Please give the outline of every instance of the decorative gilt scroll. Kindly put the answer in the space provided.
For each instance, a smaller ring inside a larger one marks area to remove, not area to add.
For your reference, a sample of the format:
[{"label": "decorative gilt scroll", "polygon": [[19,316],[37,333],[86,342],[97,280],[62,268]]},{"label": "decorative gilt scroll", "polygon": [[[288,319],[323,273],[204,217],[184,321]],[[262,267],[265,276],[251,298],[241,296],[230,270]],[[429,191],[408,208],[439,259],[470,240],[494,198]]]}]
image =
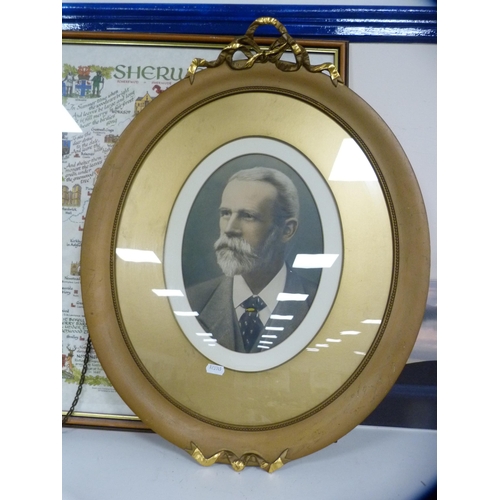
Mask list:
[{"label": "decorative gilt scroll", "polygon": [[201,450],[193,443],[191,443],[191,447],[185,450],[201,465],[206,467],[216,464],[214,463],[229,464],[235,471],[240,472],[247,466],[258,466],[269,473],[272,473],[279,469],[290,460],[285,459],[289,449],[284,450],[274,462],[270,463],[260,456],[253,453],[246,453],[240,457],[228,450],[222,450],[210,457],[205,457]]},{"label": "decorative gilt scroll", "polygon": [[[265,63],[269,62],[275,64],[278,69],[285,72],[293,72],[302,67],[313,73],[327,71],[334,85],[337,86],[338,82],[344,83],[335,65],[330,63],[311,65],[309,56],[306,50],[291,37],[284,26],[276,19],[269,17],[260,17],[252,23],[243,37],[237,38],[221,51],[218,58],[214,61],[209,62],[201,58],[195,58],[190,65],[186,76],[193,83],[196,71],[199,67],[212,68],[219,66],[225,62],[233,69],[238,70],[251,68],[256,63]],[[269,49],[262,49],[254,40],[253,36],[257,28],[263,25],[272,25],[281,33],[280,37],[272,43]],[[281,60],[282,55],[289,49],[295,56],[295,62]],[[247,60],[235,60],[234,57],[239,51],[246,56]]]}]

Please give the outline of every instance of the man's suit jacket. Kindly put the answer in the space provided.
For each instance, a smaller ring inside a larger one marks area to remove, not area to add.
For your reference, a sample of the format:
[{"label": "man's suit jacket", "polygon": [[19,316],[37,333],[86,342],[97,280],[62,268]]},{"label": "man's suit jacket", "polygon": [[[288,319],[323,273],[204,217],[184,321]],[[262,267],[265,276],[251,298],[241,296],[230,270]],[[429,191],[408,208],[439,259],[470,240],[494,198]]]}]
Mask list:
[{"label": "man's suit jacket", "polygon": [[[187,290],[187,296],[193,311],[198,312],[198,320],[206,332],[210,332],[220,345],[236,352],[245,352],[238,321],[233,304],[233,279],[225,276],[217,278],[194,286]],[[274,341],[273,347],[289,337],[302,321],[308,312],[317,288],[315,284],[303,278],[291,269],[287,267],[287,276],[283,293],[293,293],[308,294],[307,301],[279,301],[272,313],[278,315],[293,315],[293,320],[279,320],[269,319],[265,326],[276,327],[284,327],[283,331],[263,330],[256,342],[251,352],[262,352],[257,346],[263,334],[276,334],[278,339],[265,339]]]}]

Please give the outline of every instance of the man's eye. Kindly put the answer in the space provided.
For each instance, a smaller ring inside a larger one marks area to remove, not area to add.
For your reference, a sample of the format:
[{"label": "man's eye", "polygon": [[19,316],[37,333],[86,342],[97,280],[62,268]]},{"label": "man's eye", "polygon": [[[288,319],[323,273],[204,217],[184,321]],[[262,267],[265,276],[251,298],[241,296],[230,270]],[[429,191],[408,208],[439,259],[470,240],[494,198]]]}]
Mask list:
[{"label": "man's eye", "polygon": [[244,218],[246,220],[254,220],[255,218],[256,217],[252,214],[248,213],[242,213],[242,218]]},{"label": "man's eye", "polygon": [[220,210],[219,213],[221,218],[227,218],[231,216],[231,212],[228,210]]}]

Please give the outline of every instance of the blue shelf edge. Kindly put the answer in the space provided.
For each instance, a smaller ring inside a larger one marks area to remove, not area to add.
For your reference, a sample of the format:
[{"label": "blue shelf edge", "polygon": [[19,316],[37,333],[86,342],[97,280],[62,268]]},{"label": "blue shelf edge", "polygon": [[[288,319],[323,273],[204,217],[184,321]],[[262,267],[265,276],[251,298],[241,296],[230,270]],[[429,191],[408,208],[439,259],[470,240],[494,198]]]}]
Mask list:
[{"label": "blue shelf edge", "polygon": [[[437,43],[437,7],[382,7],[306,5],[195,4],[156,4],[62,3],[62,30],[74,32],[106,32],[166,34],[226,35],[242,36],[252,22],[259,17],[274,17],[280,21],[294,38],[318,40],[334,40],[367,43]],[[276,36],[277,31],[267,25],[258,29],[257,36]]]}]

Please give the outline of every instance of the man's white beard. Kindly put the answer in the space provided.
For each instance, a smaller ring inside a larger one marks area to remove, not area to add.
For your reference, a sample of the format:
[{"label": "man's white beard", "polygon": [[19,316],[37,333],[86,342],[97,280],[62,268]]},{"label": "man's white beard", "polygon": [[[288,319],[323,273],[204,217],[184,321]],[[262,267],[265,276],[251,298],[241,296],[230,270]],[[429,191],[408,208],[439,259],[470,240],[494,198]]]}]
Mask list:
[{"label": "man's white beard", "polygon": [[257,271],[265,267],[272,261],[279,244],[279,231],[276,227],[268,237],[265,242],[259,256],[247,241],[240,237],[229,237],[224,234],[221,235],[214,245],[218,264],[225,275],[231,277]]}]

